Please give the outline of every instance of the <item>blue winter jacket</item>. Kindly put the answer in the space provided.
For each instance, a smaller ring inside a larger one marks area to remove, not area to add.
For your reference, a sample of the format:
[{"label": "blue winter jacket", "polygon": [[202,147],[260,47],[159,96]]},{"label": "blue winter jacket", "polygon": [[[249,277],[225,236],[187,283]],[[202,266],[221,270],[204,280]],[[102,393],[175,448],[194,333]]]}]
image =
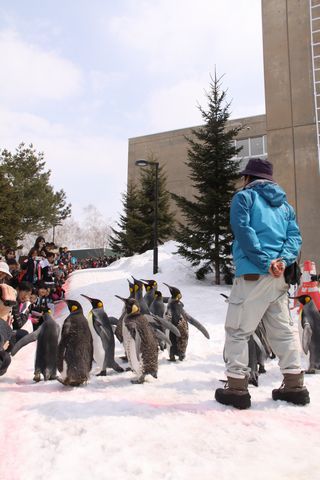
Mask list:
[{"label": "blue winter jacket", "polygon": [[232,200],[230,215],[231,227],[235,237],[233,245],[233,257],[236,269],[236,277],[248,273],[267,274],[270,266],[271,260],[282,257],[286,265],[291,265],[297,258],[302,241],[299,228],[296,222],[293,208],[288,204],[285,192],[275,183],[265,180],[258,180],[251,183],[243,190],[235,194]]}]

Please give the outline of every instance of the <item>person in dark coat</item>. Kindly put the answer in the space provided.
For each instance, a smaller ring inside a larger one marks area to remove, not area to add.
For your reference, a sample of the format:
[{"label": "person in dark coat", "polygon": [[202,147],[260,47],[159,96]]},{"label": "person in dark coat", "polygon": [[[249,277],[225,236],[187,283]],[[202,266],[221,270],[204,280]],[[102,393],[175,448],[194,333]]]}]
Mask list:
[{"label": "person in dark coat", "polygon": [[36,260],[38,253],[37,249],[33,247],[29,252],[28,255],[27,259],[22,263],[21,268],[21,273],[19,277],[20,282],[21,281],[25,281],[29,282],[34,285],[37,281],[38,277],[37,276],[37,262]]}]

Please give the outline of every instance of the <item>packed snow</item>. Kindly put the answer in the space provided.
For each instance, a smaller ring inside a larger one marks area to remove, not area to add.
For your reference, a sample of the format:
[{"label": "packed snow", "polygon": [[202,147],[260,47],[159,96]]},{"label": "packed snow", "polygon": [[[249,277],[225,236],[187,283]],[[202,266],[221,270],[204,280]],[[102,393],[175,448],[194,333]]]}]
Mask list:
[{"label": "packed snow", "polygon": [[[66,387],[56,381],[33,383],[35,343],[29,344],[16,354],[5,376],[0,377],[0,436],[1,440],[0,477],[6,480],[70,480],[74,479],[99,480],[109,479],[188,480],[271,479],[310,480],[319,478],[320,424],[320,376],[314,375],[306,376],[306,384],[310,392],[311,404],[304,407],[271,401],[271,391],[280,385],[282,378],[276,360],[268,360],[266,364],[267,374],[259,376],[259,387],[249,386],[253,404],[250,410],[241,411],[218,404],[214,399],[214,389],[224,385],[219,381],[225,378],[222,354],[224,341],[224,323],[227,305],[220,293],[229,294],[230,286],[214,286],[212,279],[197,282],[193,270],[186,260],[174,253],[176,246],[174,242],[169,242],[159,248],[159,274],[152,276],[152,251],[119,260],[106,268],[77,271],[70,275],[66,285],[68,298],[80,301],[87,315],[91,305],[80,294],[102,299],[108,314],[119,317],[123,304],[115,295],[128,296],[128,278],[156,279],[164,296],[170,293],[162,282],[177,286],[182,293],[185,310],[202,323],[210,333],[210,340],[206,339],[199,330],[190,325],[190,335],[186,358],[183,362],[167,362],[168,352],[160,352],[158,379],[148,376],[142,385],[131,385],[132,371],[119,374],[109,369],[107,377],[97,377],[95,367],[87,384],[78,388]],[[58,304],[55,310],[55,318],[61,325],[68,314],[65,304]],[[117,359],[123,354],[123,347],[116,340],[116,358],[123,367],[128,366]],[[299,317],[294,309],[292,314],[299,343]],[[301,352],[303,366],[307,368],[308,358]]]}]

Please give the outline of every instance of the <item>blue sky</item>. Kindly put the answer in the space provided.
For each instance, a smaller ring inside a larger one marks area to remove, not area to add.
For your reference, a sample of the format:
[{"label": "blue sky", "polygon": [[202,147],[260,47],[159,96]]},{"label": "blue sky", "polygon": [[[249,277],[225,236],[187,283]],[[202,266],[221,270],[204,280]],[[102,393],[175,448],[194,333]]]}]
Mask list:
[{"label": "blue sky", "polygon": [[211,73],[225,74],[223,86],[229,90],[232,118],[264,113],[264,94],[261,13],[260,0],[90,0],[37,0],[3,0],[0,5],[0,51],[1,65],[0,88],[0,147],[14,150],[20,142],[33,143],[36,149],[44,152],[48,168],[52,171],[51,180],[56,189],[64,188],[72,205],[74,218],[81,218],[83,208],[89,204],[95,205],[106,218],[116,219],[121,211],[121,193],[126,189],[128,138],[163,131],[197,125],[202,121],[196,103],[206,106],[204,91],[208,88]]}]

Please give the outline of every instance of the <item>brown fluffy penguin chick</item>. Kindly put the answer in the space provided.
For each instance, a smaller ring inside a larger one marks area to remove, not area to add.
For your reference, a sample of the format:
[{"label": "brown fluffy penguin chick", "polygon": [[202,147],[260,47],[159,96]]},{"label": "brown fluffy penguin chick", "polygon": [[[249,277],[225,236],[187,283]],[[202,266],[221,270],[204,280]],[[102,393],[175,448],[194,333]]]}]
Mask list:
[{"label": "brown fluffy penguin chick", "polygon": [[170,348],[169,357],[169,361],[174,361],[177,359],[174,357],[178,356],[179,360],[181,361],[185,358],[189,335],[188,322],[184,314],[183,305],[180,300],[182,296],[180,290],[175,287],[172,287],[166,284],[165,284],[170,289],[171,296],[168,303],[167,308],[165,315],[165,319],[170,321],[177,327],[179,331],[181,336],[177,337],[170,332],[169,338],[172,344]]},{"label": "brown fluffy penguin chick", "polygon": [[126,313],[123,322],[123,343],[130,367],[138,377],[130,381],[133,383],[143,383],[146,375],[150,374],[157,379],[158,363],[158,344],[153,329],[145,316],[141,314],[139,304],[135,299],[131,298],[126,299],[116,296],[125,303]]}]

